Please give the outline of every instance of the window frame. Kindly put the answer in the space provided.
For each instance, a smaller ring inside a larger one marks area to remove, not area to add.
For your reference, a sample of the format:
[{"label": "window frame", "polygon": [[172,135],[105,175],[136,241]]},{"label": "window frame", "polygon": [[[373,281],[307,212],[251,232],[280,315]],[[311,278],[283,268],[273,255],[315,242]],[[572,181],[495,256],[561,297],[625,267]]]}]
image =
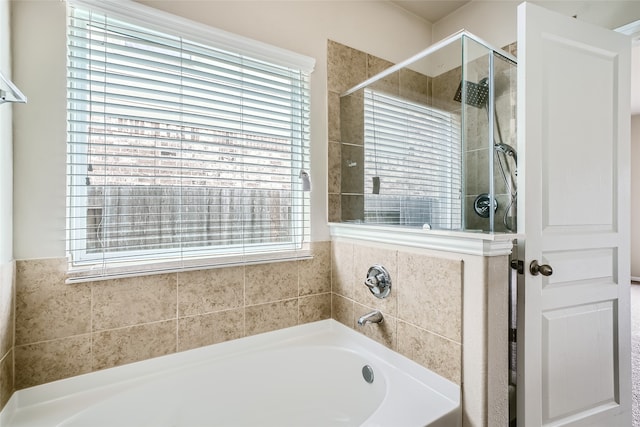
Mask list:
[{"label": "window frame", "polygon": [[[302,230],[302,235],[292,236],[293,242],[262,244],[248,243],[234,244],[223,247],[207,246],[197,250],[189,249],[189,255],[179,260],[175,257],[176,249],[133,250],[127,253],[116,252],[109,256],[106,250],[95,254],[88,254],[86,245],[88,232],[88,203],[73,205],[70,197],[89,197],[83,182],[87,162],[72,162],[70,157],[67,163],[67,178],[68,182],[67,207],[68,222],[67,239],[71,276],[81,279],[86,276],[129,274],[141,266],[143,271],[178,270],[207,266],[234,265],[239,263],[272,261],[305,258],[309,256],[310,218],[310,207],[292,218],[292,229],[296,231]],[[217,29],[129,1],[93,0],[69,0],[67,6],[95,11],[149,29],[246,56],[272,64],[299,69],[310,77],[315,63],[315,59]],[[301,140],[302,144],[291,144],[291,171],[308,171],[310,152],[308,130],[302,127],[306,121],[301,119],[299,132],[308,136]],[[70,135],[68,156],[86,157],[88,152],[71,151],[87,145],[71,143]],[[291,177],[292,191],[301,193],[306,189],[302,179],[295,179],[292,172]],[[74,239],[73,230],[85,230],[83,239]],[[68,101],[67,113],[91,115],[90,111],[73,113]],[[309,103],[305,108],[310,108],[310,89],[306,96]],[[136,255],[134,260],[128,260],[131,255]],[[81,191],[72,195],[70,191]],[[170,252],[173,256],[162,256]],[[80,253],[81,257],[70,255]]]}]

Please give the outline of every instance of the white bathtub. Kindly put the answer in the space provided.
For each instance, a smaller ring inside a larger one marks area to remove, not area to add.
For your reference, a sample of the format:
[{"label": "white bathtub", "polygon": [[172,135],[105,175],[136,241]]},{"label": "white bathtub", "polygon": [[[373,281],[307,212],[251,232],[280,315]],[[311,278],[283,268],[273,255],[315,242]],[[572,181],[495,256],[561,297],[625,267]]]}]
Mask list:
[{"label": "white bathtub", "polygon": [[[318,322],[245,338],[66,379],[16,392],[0,415],[0,427],[136,427],[275,426],[280,427],[383,426],[387,427],[436,426],[456,427],[460,425],[460,390],[458,386],[398,354],[333,320]],[[365,381],[362,371],[365,365],[370,366],[374,376],[372,384]]]}]

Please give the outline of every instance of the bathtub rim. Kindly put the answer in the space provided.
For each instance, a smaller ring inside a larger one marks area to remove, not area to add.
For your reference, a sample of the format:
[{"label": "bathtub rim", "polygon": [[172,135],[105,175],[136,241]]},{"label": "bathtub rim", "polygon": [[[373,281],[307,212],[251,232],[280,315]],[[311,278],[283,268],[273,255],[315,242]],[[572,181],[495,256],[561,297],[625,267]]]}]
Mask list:
[{"label": "bathtub rim", "polygon": [[[390,368],[399,370],[449,401],[456,410],[461,410],[461,387],[423,366],[333,319],[327,319],[250,336],[144,360],[54,381],[16,391],[0,413],[0,426],[6,426],[19,411],[38,406],[55,405],[56,402],[64,403],[65,399],[84,394],[89,400],[113,394],[162,375],[170,374],[200,364],[210,363],[214,360],[222,360],[241,354],[247,354],[272,349],[278,349],[288,345],[318,345],[318,337],[321,345],[332,345],[353,350],[363,350],[369,352],[388,364]],[[323,338],[330,338],[330,343],[322,342]]]}]

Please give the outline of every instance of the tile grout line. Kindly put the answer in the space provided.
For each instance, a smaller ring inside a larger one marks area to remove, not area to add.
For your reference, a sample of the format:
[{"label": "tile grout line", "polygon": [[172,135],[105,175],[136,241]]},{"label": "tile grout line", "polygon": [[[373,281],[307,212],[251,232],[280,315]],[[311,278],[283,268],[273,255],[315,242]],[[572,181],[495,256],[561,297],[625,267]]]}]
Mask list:
[{"label": "tile grout line", "polygon": [[94,300],[94,284],[90,282],[90,323],[90,366],[91,372],[95,372],[94,342]]},{"label": "tile grout line", "polygon": [[179,305],[180,299],[179,295],[180,291],[180,273],[176,271],[175,276],[176,297],[175,320],[175,352],[177,353],[180,348],[179,344],[180,340],[179,327],[179,318],[180,320],[179,311]]}]

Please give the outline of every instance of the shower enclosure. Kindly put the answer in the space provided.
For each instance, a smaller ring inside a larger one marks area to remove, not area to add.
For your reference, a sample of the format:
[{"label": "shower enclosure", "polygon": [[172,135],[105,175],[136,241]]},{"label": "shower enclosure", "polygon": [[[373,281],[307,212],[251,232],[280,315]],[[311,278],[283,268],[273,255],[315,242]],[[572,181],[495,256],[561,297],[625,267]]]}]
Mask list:
[{"label": "shower enclosure", "polygon": [[493,47],[472,34],[463,30],[346,91],[340,96],[340,163],[340,222],[467,231],[494,232],[516,232],[516,196],[517,156],[516,147],[516,59],[512,54]]}]

